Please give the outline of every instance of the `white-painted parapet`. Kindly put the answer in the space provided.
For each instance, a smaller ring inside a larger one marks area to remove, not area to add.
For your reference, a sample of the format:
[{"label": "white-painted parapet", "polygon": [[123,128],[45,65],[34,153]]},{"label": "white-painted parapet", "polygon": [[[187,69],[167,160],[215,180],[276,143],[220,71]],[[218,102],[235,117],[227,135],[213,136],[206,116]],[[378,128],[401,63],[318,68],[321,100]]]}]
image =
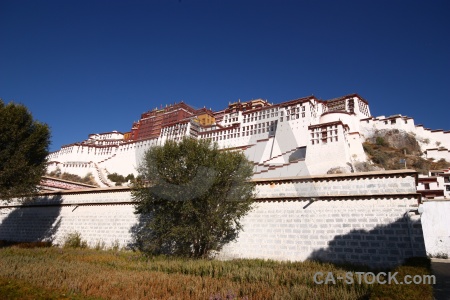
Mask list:
[{"label": "white-painted parapet", "polygon": [[340,174],[330,174],[318,176],[307,176],[255,179],[251,181],[257,184],[257,199],[289,198],[310,200],[308,199],[312,197],[323,197],[364,196],[393,195],[416,194],[416,187],[417,181],[416,172],[413,170],[402,171],[395,170],[393,171],[380,171],[360,173]]}]

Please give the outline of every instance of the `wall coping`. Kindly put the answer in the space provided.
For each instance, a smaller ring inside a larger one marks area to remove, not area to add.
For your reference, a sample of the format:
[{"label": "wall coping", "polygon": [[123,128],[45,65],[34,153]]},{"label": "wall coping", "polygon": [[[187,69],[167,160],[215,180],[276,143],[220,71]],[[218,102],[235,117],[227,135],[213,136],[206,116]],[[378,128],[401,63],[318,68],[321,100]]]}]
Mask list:
[{"label": "wall coping", "polygon": [[[416,181],[416,187],[418,183],[418,175],[417,171],[409,169],[405,169],[401,170],[396,170],[378,171],[354,173],[336,174],[325,174],[321,175],[299,176],[283,177],[271,178],[258,178],[249,180],[249,182],[257,184],[269,184],[305,181],[330,180],[340,180],[361,178],[380,177],[403,176],[414,176]],[[90,188],[69,190],[47,191],[40,192],[40,195],[77,194],[107,192],[117,192],[130,191],[132,187],[126,186],[118,186],[114,187]]]},{"label": "wall coping", "polygon": [[422,200],[422,203],[429,202],[450,202],[450,199],[448,198],[443,198],[427,199],[426,198]]},{"label": "wall coping", "polygon": [[417,186],[418,175],[417,171],[410,169],[404,169],[400,170],[390,170],[380,171],[362,172],[354,173],[332,174],[315,175],[301,176],[283,177],[271,178],[263,178],[251,179],[250,182],[259,183],[274,182],[272,183],[278,182],[301,181],[315,180],[319,180],[323,179],[328,180],[336,180],[350,178],[356,178],[379,177],[404,176],[413,175],[416,180],[416,184]]},{"label": "wall coping", "polygon": [[37,196],[53,195],[64,194],[75,194],[92,193],[111,192],[115,192],[130,191],[132,187],[124,186],[113,186],[115,187],[111,187],[89,188],[79,189],[67,190],[45,191],[40,192]]}]

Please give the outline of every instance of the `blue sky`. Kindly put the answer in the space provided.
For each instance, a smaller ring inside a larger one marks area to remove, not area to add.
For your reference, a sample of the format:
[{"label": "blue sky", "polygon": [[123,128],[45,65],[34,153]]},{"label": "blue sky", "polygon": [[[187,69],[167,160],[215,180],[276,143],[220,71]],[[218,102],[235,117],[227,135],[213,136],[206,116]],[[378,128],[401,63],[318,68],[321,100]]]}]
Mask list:
[{"label": "blue sky", "polygon": [[43,1],[0,0],[0,98],[7,102],[12,100],[27,105],[35,118],[50,125],[52,132],[52,152],[64,145],[85,139],[88,134],[115,130],[127,132],[144,111],[182,100],[197,108],[205,106],[216,110],[226,107],[229,101],[263,98],[275,103],[312,95],[323,100],[356,92],[369,101],[373,116],[399,114],[415,117],[416,122],[430,128],[449,130],[450,70],[450,1],[253,1],[215,0],[110,1],[85,0]]}]

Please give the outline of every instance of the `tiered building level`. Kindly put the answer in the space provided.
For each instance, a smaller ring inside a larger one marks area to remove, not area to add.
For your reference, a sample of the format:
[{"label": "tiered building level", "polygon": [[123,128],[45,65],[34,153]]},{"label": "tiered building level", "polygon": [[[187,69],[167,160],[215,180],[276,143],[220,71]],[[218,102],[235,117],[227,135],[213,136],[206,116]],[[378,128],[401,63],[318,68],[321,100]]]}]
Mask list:
[{"label": "tiered building level", "polygon": [[146,112],[140,118],[127,133],[113,132],[89,135],[88,140],[64,146],[59,150],[50,154],[48,158],[48,166],[49,172],[58,168],[63,172],[67,172],[83,176],[91,172],[102,186],[113,185],[108,180],[106,174],[115,172],[124,175],[132,173],[136,174],[136,168],[139,164],[145,151],[154,145],[162,145],[168,140],[180,140],[186,136],[199,139],[209,139],[217,143],[220,148],[244,152],[249,159],[254,162],[254,178],[265,178],[324,174],[332,170],[343,172],[354,172],[356,163],[368,160],[361,144],[378,130],[387,129],[396,129],[414,133],[427,157],[450,160],[450,132],[441,130],[429,130],[420,125],[414,125],[414,119],[400,115],[388,117],[371,117],[369,103],[357,94],[353,94],[330,100],[320,100],[313,96],[293,100],[277,104],[272,104],[262,99],[231,103],[224,110],[214,111],[205,108],[195,109],[183,102]]}]

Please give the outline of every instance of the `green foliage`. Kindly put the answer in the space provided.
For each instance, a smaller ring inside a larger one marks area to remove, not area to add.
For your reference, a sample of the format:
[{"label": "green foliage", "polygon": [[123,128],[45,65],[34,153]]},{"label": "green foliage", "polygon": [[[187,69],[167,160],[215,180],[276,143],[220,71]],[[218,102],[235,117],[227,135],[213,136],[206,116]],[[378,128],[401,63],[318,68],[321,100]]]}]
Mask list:
[{"label": "green foliage", "polygon": [[376,144],[380,146],[384,146],[387,147],[388,145],[388,144],[383,137],[379,136],[377,137],[376,138]]},{"label": "green foliage", "polygon": [[87,248],[87,246],[88,246],[86,241],[82,240],[81,235],[79,232],[74,232],[66,235],[65,239],[64,237],[63,247],[66,248]]},{"label": "green foliage", "polygon": [[114,182],[124,182],[126,181],[124,176],[120,175],[116,173],[112,173],[107,175],[108,179]]},{"label": "green foliage", "polygon": [[14,197],[26,196],[35,193],[42,176],[45,174],[46,166],[46,158],[50,141],[50,131],[48,126],[33,119],[32,115],[24,105],[12,103],[5,104],[0,98],[0,199],[8,200]]},{"label": "green foliage", "polygon": [[254,185],[248,182],[252,175],[252,166],[243,154],[238,152],[220,151],[217,144],[213,144],[209,141],[199,141],[185,137],[180,143],[170,141],[161,146],[153,147],[146,152],[144,162],[138,169],[141,180],[134,182],[133,197],[136,202],[136,213],[141,214],[141,223],[134,231],[136,243],[141,250],[154,254],[165,254],[198,257],[207,257],[214,251],[218,251],[227,243],[236,239],[241,228],[240,219],[250,211],[253,198]]},{"label": "green foliage", "polygon": [[120,186],[124,183],[129,181],[133,182],[135,179],[134,175],[132,174],[130,174],[125,177],[116,173],[112,173],[107,175],[108,179],[116,183],[116,186]]},{"label": "green foliage", "polygon": [[135,178],[134,174],[130,174],[126,176],[125,179],[127,181],[134,181],[135,179]]}]

